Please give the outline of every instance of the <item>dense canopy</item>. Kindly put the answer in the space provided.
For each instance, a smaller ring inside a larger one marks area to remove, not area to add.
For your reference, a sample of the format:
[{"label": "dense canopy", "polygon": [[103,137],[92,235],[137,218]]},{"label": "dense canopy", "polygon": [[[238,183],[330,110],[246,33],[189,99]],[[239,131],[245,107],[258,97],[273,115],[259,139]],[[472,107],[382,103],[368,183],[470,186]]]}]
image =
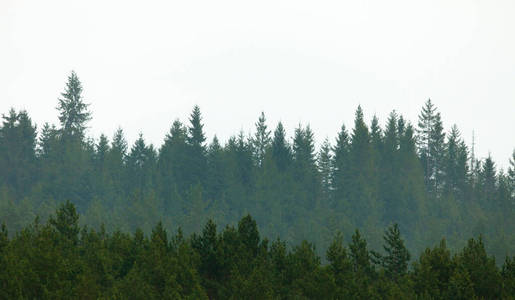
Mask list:
[{"label": "dense canopy", "polygon": [[[38,130],[26,111],[11,110],[4,115],[0,130],[0,222],[4,224],[0,245],[1,263],[7,267],[0,276],[20,280],[15,288],[11,279],[2,279],[7,297],[55,297],[79,295],[95,288],[99,292],[91,297],[116,297],[130,291],[156,296],[240,298],[259,292],[272,298],[302,295],[311,298],[332,291],[328,298],[352,295],[366,298],[383,290],[410,298],[414,294],[457,298],[472,295],[500,295],[513,287],[513,260],[507,259],[501,273],[498,267],[515,249],[515,150],[507,170],[498,170],[492,158],[476,159],[455,125],[446,132],[436,105],[428,99],[415,125],[393,111],[383,126],[375,116],[370,123],[364,119],[362,106],[357,108],[352,128],[344,123],[336,139],[317,146],[310,126],[300,124],[289,138],[281,122],[271,129],[263,112],[258,115],[255,132],[249,135],[239,132],[223,144],[216,136],[207,142],[200,108],[195,105],[186,125],[175,119],[160,148],[147,143],[143,135],[129,146],[120,128],[110,141],[104,134],[97,138],[87,136],[87,123],[93,115],[82,96],[82,84],[73,71],[58,102],[59,125],[44,124]],[[35,279],[34,294],[21,293]],[[215,224],[228,227],[218,233]],[[271,244],[260,236],[280,241]],[[49,278],[39,272],[49,268]],[[60,263],[47,265],[53,258]],[[242,289],[230,294],[236,285]],[[485,275],[489,282],[478,280]],[[439,244],[433,250],[426,246]]]}]

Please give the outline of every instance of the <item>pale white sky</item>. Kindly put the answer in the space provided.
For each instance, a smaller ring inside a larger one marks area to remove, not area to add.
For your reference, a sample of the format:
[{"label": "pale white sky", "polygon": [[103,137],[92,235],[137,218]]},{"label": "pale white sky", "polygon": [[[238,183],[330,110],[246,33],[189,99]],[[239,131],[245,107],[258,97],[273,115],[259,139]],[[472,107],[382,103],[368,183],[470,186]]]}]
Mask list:
[{"label": "pale white sky", "polygon": [[456,122],[468,144],[474,129],[476,134],[476,153],[481,158],[491,154],[499,165],[506,167],[515,145],[515,1],[394,1],[163,1],[48,1],[0,0],[0,113],[7,113],[10,107],[28,110],[33,120],[40,126],[46,121],[57,124],[57,99],[71,70],[75,70],[83,83],[85,99],[93,112],[89,133],[97,138],[103,132],[110,136],[121,125],[131,143],[141,131],[147,140],[159,146],[175,118],[186,122],[193,105],[198,103],[203,114],[206,132],[210,138],[216,133],[223,141],[240,130],[252,131],[260,112],[265,111],[271,129],[282,119],[290,135],[299,122],[311,124],[319,143],[327,136],[333,141],[343,121],[351,129],[356,107],[361,104],[369,121],[375,112],[383,125],[390,111],[395,109],[414,123],[424,102],[430,97],[442,113],[446,131]]}]

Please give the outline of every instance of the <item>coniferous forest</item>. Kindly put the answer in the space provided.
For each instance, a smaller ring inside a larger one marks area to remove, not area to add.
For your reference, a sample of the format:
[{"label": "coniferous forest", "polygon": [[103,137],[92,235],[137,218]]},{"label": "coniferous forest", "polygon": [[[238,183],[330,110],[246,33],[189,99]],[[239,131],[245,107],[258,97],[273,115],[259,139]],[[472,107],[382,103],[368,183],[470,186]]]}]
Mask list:
[{"label": "coniferous forest", "polygon": [[120,127],[110,138],[105,135],[95,138],[87,136],[88,121],[94,116],[82,94],[82,84],[72,71],[57,102],[58,124],[35,125],[27,111],[11,110],[3,115],[0,132],[0,299],[57,299],[61,298],[112,299],[186,298],[199,299],[309,299],[384,298],[429,299],[514,298],[515,291],[515,150],[506,171],[498,168],[492,158],[476,159],[456,126],[444,127],[437,106],[429,99],[421,109],[418,120],[411,121],[392,111],[387,120],[365,120],[361,106],[356,109],[354,120],[335,120],[343,123],[335,141],[325,140],[318,148],[310,125],[299,125],[290,138],[281,123],[271,127],[262,112],[258,117],[252,134],[238,133],[223,143],[216,138],[206,140],[200,107],[194,106],[187,123],[173,121],[161,145],[157,148],[145,141],[143,134],[129,146]]}]

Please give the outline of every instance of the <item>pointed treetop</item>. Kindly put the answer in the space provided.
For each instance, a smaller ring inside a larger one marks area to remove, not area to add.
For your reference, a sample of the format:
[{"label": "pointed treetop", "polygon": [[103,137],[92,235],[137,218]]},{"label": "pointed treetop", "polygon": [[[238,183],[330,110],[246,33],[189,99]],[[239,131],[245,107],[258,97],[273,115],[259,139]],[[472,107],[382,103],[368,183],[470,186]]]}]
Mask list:
[{"label": "pointed treetop", "polygon": [[199,106],[195,105],[189,119],[190,123],[190,127],[188,129],[189,136],[188,137],[188,141],[191,145],[202,148],[204,147],[204,143],[206,139],[203,129],[202,118]]},{"label": "pointed treetop", "polygon": [[111,149],[116,151],[124,155],[127,152],[128,146],[127,142],[124,135],[123,130],[122,128],[118,128],[115,133],[112,140]]},{"label": "pointed treetop", "polygon": [[271,133],[268,129],[266,123],[266,119],[263,111],[260,116],[257,123],[255,124],[256,128],[256,132],[254,138],[252,139],[252,143],[255,161],[258,166],[261,166],[264,159],[266,148],[270,145],[271,141],[271,136],[270,138]]},{"label": "pointed treetop", "polygon": [[88,109],[89,104],[83,103],[82,92],[82,85],[74,71],[73,70],[67,80],[65,91],[61,94],[61,98],[57,99],[59,100],[57,108],[59,111],[59,120],[61,123],[62,128],[61,129],[64,134],[68,136],[74,136],[79,138],[83,137],[87,122],[91,119],[91,113]]}]

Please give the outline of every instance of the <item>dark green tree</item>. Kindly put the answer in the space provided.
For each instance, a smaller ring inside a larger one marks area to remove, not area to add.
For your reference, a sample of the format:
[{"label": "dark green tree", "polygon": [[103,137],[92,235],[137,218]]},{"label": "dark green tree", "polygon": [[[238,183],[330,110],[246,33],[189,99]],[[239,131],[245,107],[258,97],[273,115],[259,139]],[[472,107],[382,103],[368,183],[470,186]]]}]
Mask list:
[{"label": "dark green tree", "polygon": [[349,165],[350,139],[344,124],[339,132],[336,140],[336,144],[333,149],[333,170],[331,178],[331,181],[334,192],[333,206],[338,209],[342,211],[344,203],[348,200],[348,188],[349,184],[346,180],[346,176],[345,174],[349,172]]},{"label": "dark green tree", "polygon": [[444,133],[440,114],[429,98],[425,103],[419,116],[418,129],[418,142],[419,152],[424,170],[425,182],[429,193],[433,196],[439,196],[439,191],[441,187],[441,178],[443,175],[443,151],[445,134]]},{"label": "dark green tree", "polygon": [[184,196],[189,189],[191,183],[188,179],[188,163],[189,147],[187,143],[187,129],[179,120],[175,120],[172,125],[168,133],[165,137],[164,143],[159,150],[159,154],[157,167],[160,196],[163,198],[168,207],[177,209],[176,203],[176,199],[177,194]]},{"label": "dark green tree", "polygon": [[320,175],[321,191],[321,197],[324,205],[330,205],[331,201],[332,189],[332,176],[334,167],[333,166],[333,159],[332,155],[331,146],[329,140],[326,138],[322,144],[320,150],[318,154],[317,161],[318,170]]},{"label": "dark green tree", "polygon": [[49,219],[49,224],[53,226],[63,240],[67,242],[71,242],[73,245],[77,245],[79,240],[79,232],[80,230],[78,221],[79,219],[79,215],[76,210],[74,205],[69,201],[64,202],[55,213],[57,214]]},{"label": "dark green tree", "polygon": [[462,270],[462,272],[467,274],[477,297],[482,298],[499,298],[501,294],[501,276],[495,264],[495,259],[487,255],[481,235],[477,240],[473,239],[469,239],[468,243],[458,255],[454,258],[455,262]]},{"label": "dark green tree", "polygon": [[274,136],[272,142],[272,156],[277,167],[279,171],[284,171],[290,167],[292,160],[292,153],[291,148],[289,144],[286,139],[286,135],[285,130],[281,122],[279,122],[274,132]]},{"label": "dark green tree", "polygon": [[137,191],[142,196],[147,192],[149,192],[153,190],[155,182],[155,170],[157,162],[157,155],[152,145],[147,146],[141,133],[135,142],[127,158],[127,168],[129,172],[129,184],[128,188],[133,191]]},{"label": "dark green tree", "polygon": [[431,297],[435,299],[443,299],[448,295],[449,283],[451,277],[454,272],[455,265],[452,260],[450,252],[446,245],[445,239],[442,239],[439,245],[432,249],[428,248],[421,254],[419,260],[413,264],[413,274],[414,288],[417,294]]},{"label": "dark green tree", "polygon": [[496,200],[495,197],[497,189],[496,184],[496,178],[497,180],[495,164],[489,155],[484,161],[479,175],[480,191],[480,203],[482,207],[488,210],[491,210],[498,206],[498,203],[495,203]]},{"label": "dark green tree", "polygon": [[196,105],[195,105],[189,119],[190,123],[188,129],[187,142],[189,146],[188,165],[188,169],[186,178],[190,186],[198,183],[203,184],[205,179],[204,170],[205,172],[207,164],[206,155],[207,149],[205,144],[206,138],[203,129],[202,118],[200,108]]},{"label": "dark green tree", "polygon": [[14,109],[11,109],[8,115],[2,115],[3,121],[0,130],[0,184],[6,184],[11,190],[15,198],[20,198],[28,193],[29,188],[34,182],[37,177],[36,158],[36,126],[32,122],[26,111],[21,111],[17,114]]},{"label": "dark green tree", "polygon": [[262,166],[266,151],[269,146],[270,148],[271,138],[271,133],[266,124],[266,119],[263,111],[259,118],[257,123],[255,124],[256,132],[252,140],[253,150],[253,155],[256,166]]},{"label": "dark green tree", "polygon": [[91,118],[91,113],[88,109],[89,104],[84,103],[82,95],[83,88],[81,83],[75,72],[73,70],[67,79],[65,91],[61,95],[62,98],[59,98],[58,106],[59,114],[59,120],[61,124],[61,131],[64,136],[72,137],[76,137],[80,139],[84,138],[84,132],[86,128],[86,124]]},{"label": "dark green tree", "polygon": [[378,181],[376,174],[377,174],[372,154],[369,131],[364,121],[363,112],[359,105],[355,114],[354,128],[351,138],[351,144],[349,154],[349,168],[345,175],[345,179],[348,184],[348,189],[347,210],[357,225],[361,226],[372,218],[377,218],[376,214],[378,213],[377,189]]},{"label": "dark green tree", "polygon": [[386,254],[382,258],[382,263],[385,269],[387,275],[395,280],[397,280],[408,272],[408,263],[410,259],[410,254],[405,245],[403,239],[401,239],[398,224],[394,224],[393,226],[389,227],[385,233],[384,238],[385,243],[383,247]]},{"label": "dark green tree", "polygon": [[308,125],[305,129],[300,126],[295,130],[295,134],[293,144],[293,179],[298,185],[295,191],[299,193],[295,196],[298,203],[306,209],[314,209],[319,193],[319,189],[320,185],[319,180],[319,176],[316,164],[314,140],[314,136],[309,126]]}]

